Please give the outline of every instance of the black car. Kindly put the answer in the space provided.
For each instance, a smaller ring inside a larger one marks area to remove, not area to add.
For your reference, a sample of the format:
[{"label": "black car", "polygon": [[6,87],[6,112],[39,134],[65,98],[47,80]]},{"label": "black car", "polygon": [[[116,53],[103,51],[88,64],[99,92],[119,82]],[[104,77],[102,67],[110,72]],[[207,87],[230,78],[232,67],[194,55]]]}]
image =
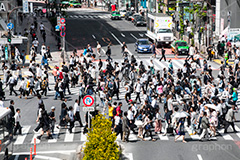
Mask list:
[{"label": "black car", "polygon": [[135,13],[131,11],[128,11],[125,16],[125,20],[129,20],[127,21],[131,20],[131,16]]},{"label": "black car", "polygon": [[146,19],[145,21],[144,17],[140,16],[138,16],[134,18],[133,22],[135,26],[142,25],[142,26],[146,26]]}]

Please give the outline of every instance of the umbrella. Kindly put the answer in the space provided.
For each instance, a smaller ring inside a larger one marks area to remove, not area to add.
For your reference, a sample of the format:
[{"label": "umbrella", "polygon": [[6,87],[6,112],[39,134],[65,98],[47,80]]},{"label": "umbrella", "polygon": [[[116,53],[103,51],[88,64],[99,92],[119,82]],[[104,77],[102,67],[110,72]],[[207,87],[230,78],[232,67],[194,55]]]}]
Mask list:
[{"label": "umbrella", "polygon": [[33,76],[33,73],[29,71],[25,71],[24,74],[24,75],[29,76]]},{"label": "umbrella", "polygon": [[205,106],[209,107],[207,108],[215,109],[216,111],[217,108],[218,107],[213,104],[206,104]]},{"label": "umbrella", "polygon": [[178,118],[184,118],[190,115],[188,114],[190,113],[188,113],[184,111],[180,112],[178,112],[174,113],[173,117]]}]

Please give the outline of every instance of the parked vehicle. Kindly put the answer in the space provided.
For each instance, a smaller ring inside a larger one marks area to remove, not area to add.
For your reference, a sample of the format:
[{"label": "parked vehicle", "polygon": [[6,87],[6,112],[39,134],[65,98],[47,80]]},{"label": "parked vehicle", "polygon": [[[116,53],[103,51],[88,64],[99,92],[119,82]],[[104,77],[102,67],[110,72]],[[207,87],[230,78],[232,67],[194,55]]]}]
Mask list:
[{"label": "parked vehicle", "polygon": [[148,16],[147,27],[147,33],[146,35],[153,41],[157,44],[157,46],[161,45],[161,46],[165,45],[170,46],[173,41],[174,38],[172,30],[172,17],[162,13],[152,13],[147,15]]},{"label": "parked vehicle", "polygon": [[144,17],[140,16],[139,16],[135,17],[135,19],[133,21],[134,25],[136,26],[141,25],[142,26],[146,26],[146,19],[145,21]]},{"label": "parked vehicle", "polygon": [[151,51],[151,42],[147,39],[138,39],[135,44],[135,51],[138,53],[150,53]]},{"label": "parked vehicle", "polygon": [[[186,41],[182,40],[178,40],[174,41],[171,45],[172,51],[174,53],[176,53],[176,48],[177,50],[179,55],[183,55],[188,54],[189,50],[189,47]],[[176,46],[177,44],[177,48]]]},{"label": "parked vehicle", "polygon": [[119,11],[112,11],[111,16],[111,18],[112,20],[117,19],[121,19],[121,16]]}]

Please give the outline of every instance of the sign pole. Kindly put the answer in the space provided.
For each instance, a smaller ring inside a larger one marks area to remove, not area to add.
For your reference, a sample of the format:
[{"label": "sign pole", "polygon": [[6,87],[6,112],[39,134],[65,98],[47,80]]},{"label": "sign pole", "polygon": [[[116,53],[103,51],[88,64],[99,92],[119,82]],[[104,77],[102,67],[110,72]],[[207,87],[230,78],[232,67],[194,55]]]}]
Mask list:
[{"label": "sign pole", "polygon": [[88,129],[89,127],[88,132],[90,132],[90,126],[91,128],[90,123],[90,112],[88,110]]},{"label": "sign pole", "polygon": [[65,35],[63,38],[63,45],[62,49],[63,55],[63,62],[65,62]]}]

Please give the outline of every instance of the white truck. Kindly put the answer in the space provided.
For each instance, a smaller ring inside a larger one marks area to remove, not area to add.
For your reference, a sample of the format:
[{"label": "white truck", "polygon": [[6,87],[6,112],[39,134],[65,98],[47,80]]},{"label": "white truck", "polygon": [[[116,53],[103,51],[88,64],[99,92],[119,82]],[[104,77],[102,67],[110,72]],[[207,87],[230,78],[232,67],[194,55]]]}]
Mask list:
[{"label": "white truck", "polygon": [[174,39],[174,36],[172,30],[172,17],[162,13],[149,13],[147,16],[147,32],[146,36],[150,38],[151,40],[155,42],[157,46],[161,45],[161,46],[165,45],[170,46]]}]

